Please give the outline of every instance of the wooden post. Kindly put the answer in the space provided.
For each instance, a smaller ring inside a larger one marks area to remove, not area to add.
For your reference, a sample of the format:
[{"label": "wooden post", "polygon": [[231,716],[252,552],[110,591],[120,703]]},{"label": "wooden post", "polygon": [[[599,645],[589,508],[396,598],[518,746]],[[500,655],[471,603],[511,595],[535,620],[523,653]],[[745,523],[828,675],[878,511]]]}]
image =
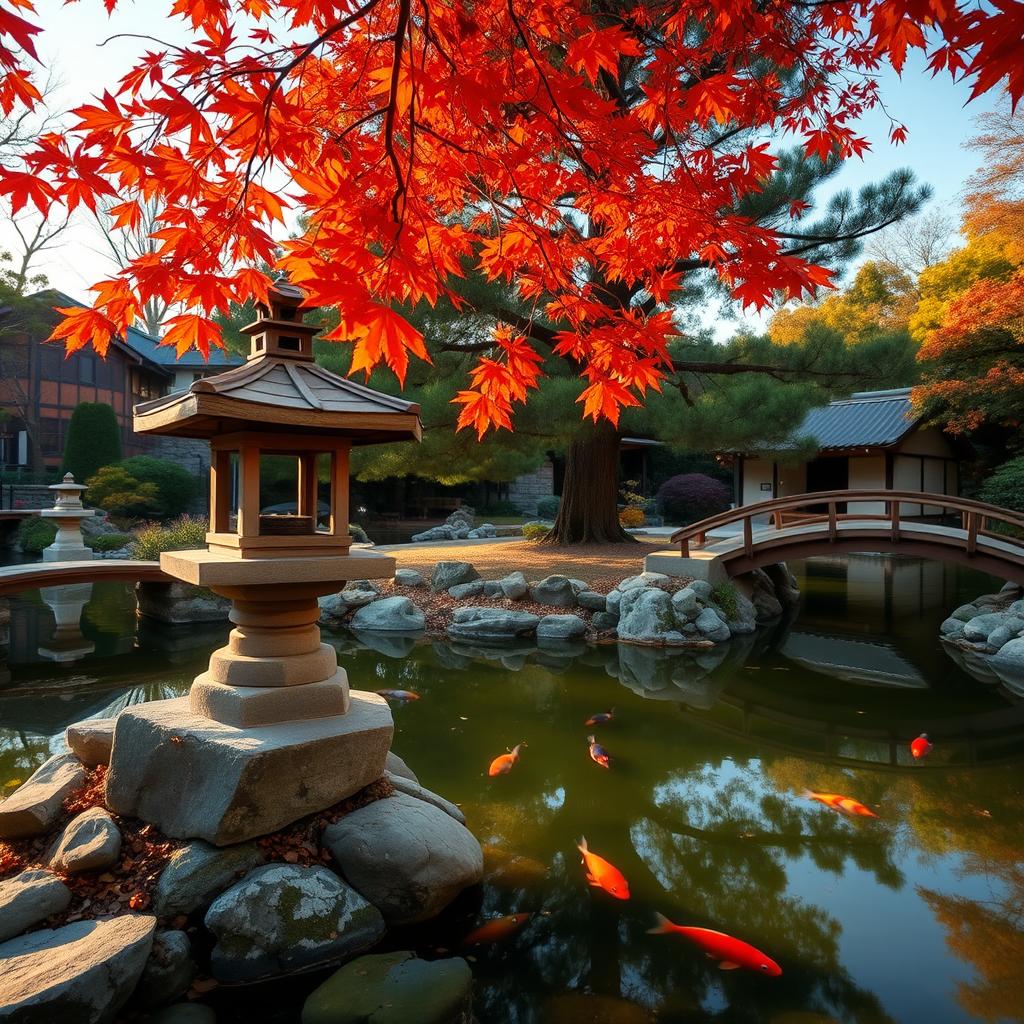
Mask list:
[{"label": "wooden post", "polygon": [[317,493],[316,454],[304,452],[298,456],[298,482],[297,507],[298,515],[311,517],[314,525],[314,532],[317,519]]},{"label": "wooden post", "polygon": [[828,503],[828,534],[830,542],[835,542],[837,538],[837,508],[835,500]]},{"label": "wooden post", "polygon": [[681,553],[681,557],[689,557],[689,540],[686,536],[680,541]]},{"label": "wooden post", "polygon": [[348,536],[349,512],[349,446],[340,446],[332,453],[331,466],[331,534],[335,537],[342,538]]},{"label": "wooden post", "polygon": [[211,533],[224,533],[228,531],[232,483],[231,451],[216,449],[211,452],[210,485]]},{"label": "wooden post", "polygon": [[966,551],[970,556],[976,553],[979,522],[978,521],[978,514],[973,511],[967,512],[967,532]]},{"label": "wooden post", "polygon": [[898,542],[900,530],[900,502],[897,500],[890,500],[889,506],[891,533],[891,541],[894,543]]},{"label": "wooden post", "polygon": [[750,516],[746,516],[743,520],[743,529],[744,549],[746,557],[752,557],[753,553],[752,528],[752,520]]},{"label": "wooden post", "polygon": [[253,443],[242,445],[240,452],[240,467],[238,525],[238,535],[244,537],[255,537],[259,535],[260,485],[260,449]]}]

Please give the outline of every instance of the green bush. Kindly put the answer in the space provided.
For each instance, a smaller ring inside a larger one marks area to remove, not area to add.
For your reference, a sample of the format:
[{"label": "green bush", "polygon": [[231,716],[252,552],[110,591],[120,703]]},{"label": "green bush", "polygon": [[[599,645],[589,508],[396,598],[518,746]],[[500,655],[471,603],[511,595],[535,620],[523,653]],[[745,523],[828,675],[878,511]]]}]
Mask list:
[{"label": "green bush", "polygon": [[537,517],[552,521],[556,518],[560,505],[560,497],[552,495],[541,498],[537,504]]},{"label": "green bush", "polygon": [[124,533],[112,533],[108,534],[95,534],[85,538],[86,545],[95,551],[102,552],[120,550],[133,541],[133,535]]},{"label": "green bush", "polygon": [[68,425],[61,471],[61,475],[70,471],[78,482],[85,483],[102,468],[119,462],[122,457],[121,432],[115,412],[109,404],[83,402],[75,407]]},{"label": "green bush", "polygon": [[119,466],[143,483],[150,483],[156,486],[159,506],[157,511],[160,516],[170,517],[180,515],[188,510],[197,497],[201,483],[198,477],[179,465],[149,456],[142,455],[131,457],[122,461]]},{"label": "green bush", "polygon": [[540,523],[528,523],[523,526],[523,535],[525,539],[533,541],[543,539],[550,532],[550,527]]},{"label": "green bush", "polygon": [[156,484],[142,482],[124,468],[123,464],[104,467],[85,481],[88,488],[85,496],[89,503],[113,515],[129,517],[139,517],[159,512],[159,492]]},{"label": "green bush", "polygon": [[57,531],[57,525],[51,520],[33,516],[21,520],[17,531],[16,538],[17,543],[23,552],[37,554],[54,542]]},{"label": "green bush", "polygon": [[1024,512],[1024,456],[1019,456],[1000,465],[979,490],[979,499],[1018,512]]},{"label": "green bush", "polygon": [[369,538],[365,530],[360,525],[349,523],[349,532],[355,542],[362,543],[369,543]]},{"label": "green bush", "polygon": [[738,615],[738,606],[737,593],[733,584],[723,582],[712,589],[711,598],[726,615],[729,620],[735,620]]},{"label": "green bush", "polygon": [[152,525],[141,530],[135,534],[132,546],[133,557],[143,560],[158,560],[160,553],[167,551],[205,548],[209,526],[207,519],[184,515],[165,525]]}]

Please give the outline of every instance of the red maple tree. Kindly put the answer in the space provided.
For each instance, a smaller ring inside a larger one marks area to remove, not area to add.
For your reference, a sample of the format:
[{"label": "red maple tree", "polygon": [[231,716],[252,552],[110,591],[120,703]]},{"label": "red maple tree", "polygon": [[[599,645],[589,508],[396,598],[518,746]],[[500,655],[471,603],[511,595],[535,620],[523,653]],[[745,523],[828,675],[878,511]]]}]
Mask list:
[{"label": "red maple tree", "polygon": [[[674,379],[672,298],[691,272],[711,270],[739,303],[759,307],[827,286],[832,272],[813,261],[822,239],[798,224],[806,203],[794,200],[788,226],[737,213],[737,201],[760,191],[777,165],[768,138],[788,132],[819,158],[857,156],[869,146],[853,127],[859,115],[879,103],[875,75],[886,61],[901,71],[909,48],[928,49],[931,69],[969,77],[975,95],[1006,81],[1014,102],[1024,91],[1021,0],[836,0],[170,0],[170,13],[189,22],[189,46],[157,46],[94,103],[81,106],[69,133],[45,135],[20,168],[4,168],[0,186],[15,208],[112,204],[118,226],[133,227],[147,202],[160,203],[159,247],[95,286],[92,307],[67,309],[54,335],[72,350],[92,344],[101,354],[154,297],[177,308],[163,340],[183,350],[221,344],[214,314],[250,297],[264,298],[267,264],[304,288],[313,304],[338,308],[341,322],[327,337],[354,345],[353,371],[386,364],[403,380],[410,357],[429,358],[422,337],[394,307],[456,295],[451,283],[470,268],[512,283],[535,312],[500,326],[458,398],[461,427],[511,429],[514,409],[536,387],[547,353],[570,360],[583,382],[582,414],[615,425],[621,410]],[[31,0],[0,0],[0,110],[38,99],[31,77],[35,26]],[[301,214],[301,235],[281,241],[285,219]],[[117,0],[102,0],[116,19]]]}]

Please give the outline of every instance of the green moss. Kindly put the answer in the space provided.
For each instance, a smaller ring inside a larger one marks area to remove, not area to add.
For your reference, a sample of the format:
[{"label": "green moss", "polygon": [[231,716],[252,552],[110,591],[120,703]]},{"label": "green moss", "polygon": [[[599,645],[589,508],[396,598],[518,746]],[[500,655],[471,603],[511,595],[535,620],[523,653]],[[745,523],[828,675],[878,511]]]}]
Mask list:
[{"label": "green moss", "polygon": [[726,615],[729,620],[735,620],[738,615],[738,606],[737,593],[734,585],[726,583],[715,586],[711,593],[711,598]]}]

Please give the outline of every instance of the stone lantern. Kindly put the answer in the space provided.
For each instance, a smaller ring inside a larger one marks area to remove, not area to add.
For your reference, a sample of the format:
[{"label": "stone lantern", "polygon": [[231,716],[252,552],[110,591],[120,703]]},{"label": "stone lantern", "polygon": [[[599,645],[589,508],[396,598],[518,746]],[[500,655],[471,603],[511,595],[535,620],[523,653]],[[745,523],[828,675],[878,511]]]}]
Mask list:
[{"label": "stone lantern", "polygon": [[[318,328],[303,323],[302,292],[282,283],[270,290],[269,305],[258,307],[258,319],[244,330],[253,340],[246,364],[195,382],[189,390],[136,406],[134,423],[137,432],[210,440],[210,526],[207,549],[162,553],[161,566],[168,575],[231,599],[233,627],[227,645],[213,653],[207,670],[195,679],[188,697],[131,708],[119,717],[106,795],[111,809],[153,821],[170,835],[202,837],[220,845],[263,834],[342,799],[381,776],[393,729],[387,704],[375,694],[351,691],[333,647],[320,641],[318,597],[338,591],[349,580],[393,576],[394,559],[369,552],[350,553],[348,525],[348,463],[351,446],[421,438],[418,406],[332,374],[313,361],[312,339]],[[294,501],[268,510],[261,498],[261,481],[268,466],[294,468]]]},{"label": "stone lantern", "polygon": [[85,545],[81,529],[82,520],[94,516],[96,511],[82,507],[81,495],[87,488],[82,484],[76,484],[72,473],[67,473],[60,484],[51,485],[48,489],[56,493],[54,508],[40,511],[40,517],[54,521],[58,529],[55,539],[43,552],[43,561],[84,561],[93,559],[93,551]]}]

